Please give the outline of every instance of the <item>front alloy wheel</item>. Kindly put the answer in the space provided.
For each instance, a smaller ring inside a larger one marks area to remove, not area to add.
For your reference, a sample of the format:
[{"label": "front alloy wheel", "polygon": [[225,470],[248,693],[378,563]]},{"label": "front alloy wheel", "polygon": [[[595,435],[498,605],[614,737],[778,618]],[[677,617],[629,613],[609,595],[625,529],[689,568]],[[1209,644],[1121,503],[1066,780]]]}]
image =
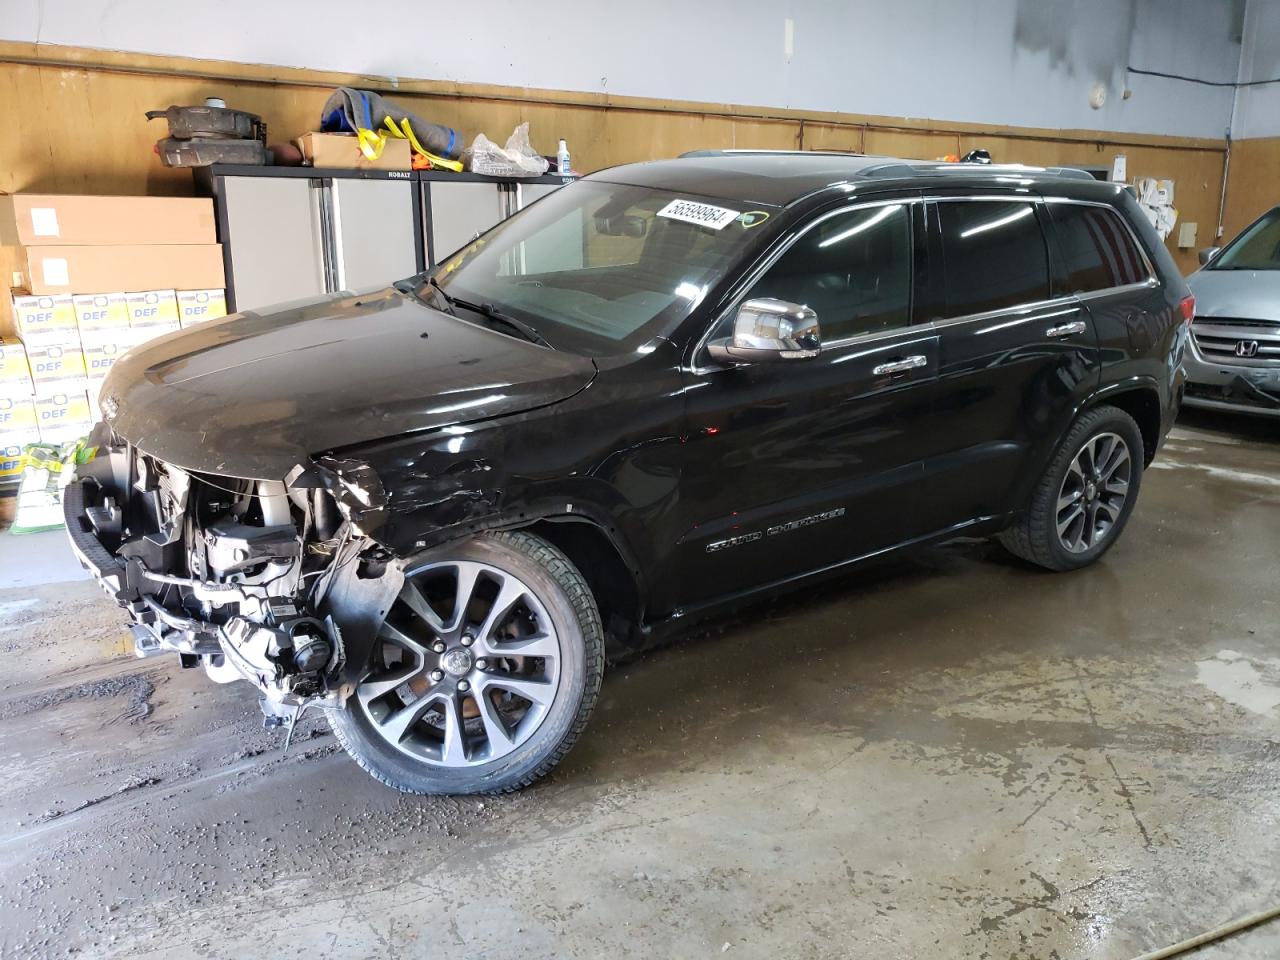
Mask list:
[{"label": "front alloy wheel", "polygon": [[603,640],[595,604],[580,573],[563,554],[542,539],[523,533],[495,533],[460,544],[409,569],[403,589],[383,624],[368,672],[343,710],[331,711],[331,723],[342,744],[372,775],[401,790],[423,793],[499,792],[523,786],[550,770],[567,751],[586,722],[599,688],[603,665]]}]

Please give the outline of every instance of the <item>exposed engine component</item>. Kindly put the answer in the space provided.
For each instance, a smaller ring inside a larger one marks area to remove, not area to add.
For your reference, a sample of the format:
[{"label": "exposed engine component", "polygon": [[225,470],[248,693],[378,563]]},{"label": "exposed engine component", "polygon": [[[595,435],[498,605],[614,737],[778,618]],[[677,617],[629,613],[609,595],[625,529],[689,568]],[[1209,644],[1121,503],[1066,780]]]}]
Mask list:
[{"label": "exposed engine component", "polygon": [[360,536],[325,486],[209,477],[183,470],[121,445],[102,448],[96,460],[98,502],[86,503],[84,513],[97,539],[125,563],[123,580],[116,598],[133,612],[135,649],[139,657],[177,651],[186,666],[200,665],[218,682],[247,679],[262,691],[267,720],[278,725],[307,704],[338,696],[343,687],[344,646],[333,616],[320,610],[331,595],[354,596],[350,576],[366,567],[376,572],[370,581],[386,575],[388,564],[374,544]]}]

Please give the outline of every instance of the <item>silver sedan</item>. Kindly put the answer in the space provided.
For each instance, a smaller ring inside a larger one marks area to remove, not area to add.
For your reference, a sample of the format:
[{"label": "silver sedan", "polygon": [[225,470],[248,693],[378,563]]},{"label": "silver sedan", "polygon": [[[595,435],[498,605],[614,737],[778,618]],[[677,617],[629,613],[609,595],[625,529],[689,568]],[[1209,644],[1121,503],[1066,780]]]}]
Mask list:
[{"label": "silver sedan", "polygon": [[1280,205],[1258,218],[1224,248],[1201,251],[1202,268],[1187,279],[1197,300],[1190,349],[1185,362],[1188,380],[1185,405],[1280,416]]}]

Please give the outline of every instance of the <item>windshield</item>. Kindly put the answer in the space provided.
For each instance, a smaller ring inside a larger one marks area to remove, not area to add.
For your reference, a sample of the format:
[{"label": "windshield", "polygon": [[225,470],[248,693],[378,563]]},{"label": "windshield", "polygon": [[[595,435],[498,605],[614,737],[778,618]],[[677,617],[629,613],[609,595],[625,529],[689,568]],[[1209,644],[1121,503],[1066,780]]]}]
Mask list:
[{"label": "windshield", "polygon": [[[656,336],[668,336],[746,249],[762,239],[774,208],[703,198],[658,189],[584,180],[556,191],[457,252],[440,266],[433,277],[460,317],[493,320],[493,312],[508,316],[533,329],[553,347],[595,356],[632,350]],[[429,286],[419,294],[428,298],[435,293]]]},{"label": "windshield", "polygon": [[1277,208],[1254,223],[1240,235],[1215,259],[1210,268],[1214,270],[1280,270],[1280,208]]}]

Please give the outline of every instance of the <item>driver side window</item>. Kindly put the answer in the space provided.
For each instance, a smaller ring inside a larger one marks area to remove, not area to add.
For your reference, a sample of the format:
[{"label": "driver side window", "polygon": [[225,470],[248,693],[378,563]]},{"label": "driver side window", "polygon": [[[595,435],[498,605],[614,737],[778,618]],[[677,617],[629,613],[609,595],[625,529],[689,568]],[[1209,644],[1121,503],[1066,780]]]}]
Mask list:
[{"label": "driver side window", "polygon": [[753,286],[746,298],[773,298],[807,306],[817,313],[824,343],[910,324],[911,257],[911,217],[908,203],[856,209],[827,218],[804,234]]}]

